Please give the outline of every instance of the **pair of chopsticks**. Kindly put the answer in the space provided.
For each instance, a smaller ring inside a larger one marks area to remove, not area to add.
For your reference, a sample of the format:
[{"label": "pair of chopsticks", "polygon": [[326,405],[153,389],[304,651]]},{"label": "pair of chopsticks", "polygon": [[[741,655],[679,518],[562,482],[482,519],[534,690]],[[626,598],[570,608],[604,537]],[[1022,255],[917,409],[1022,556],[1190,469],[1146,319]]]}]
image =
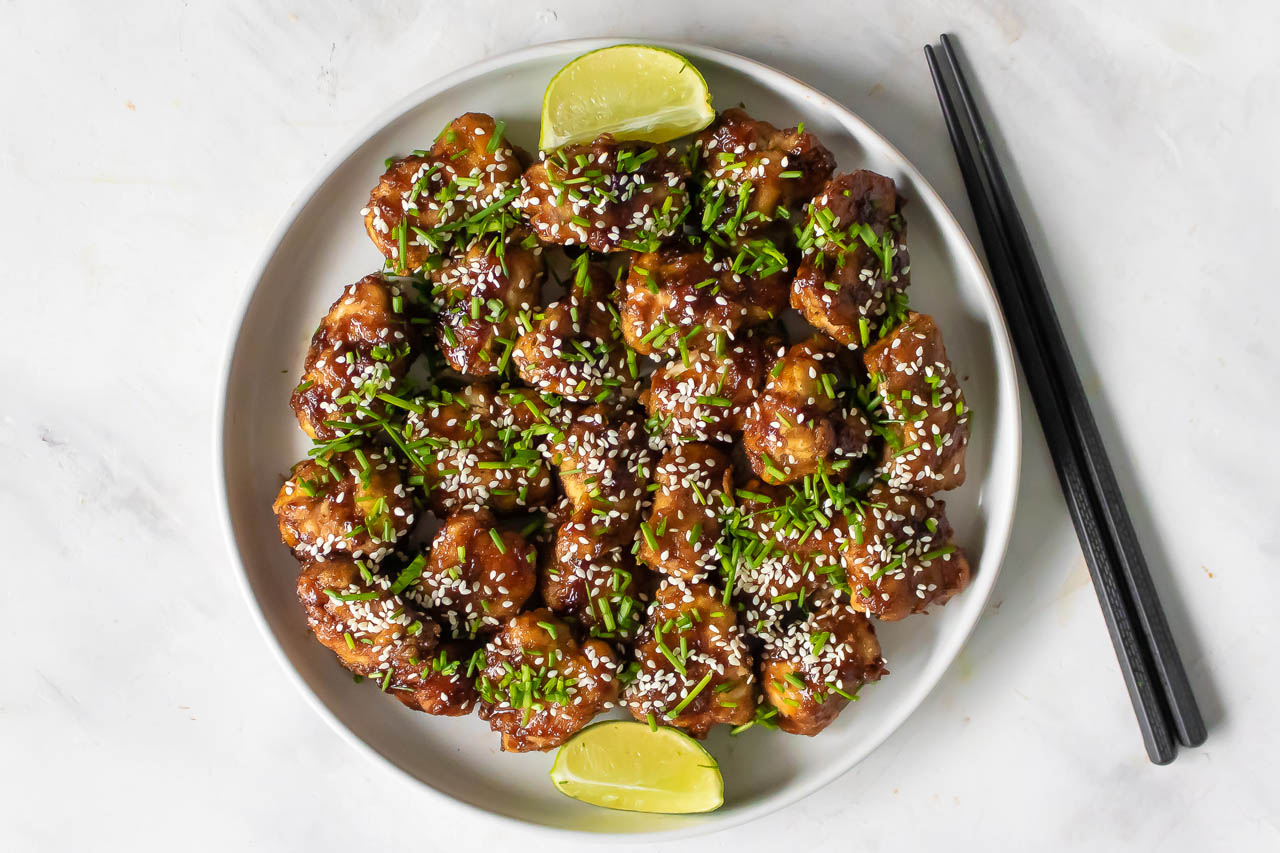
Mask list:
[{"label": "pair of chopsticks", "polygon": [[1025,229],[979,111],[964,76],[950,36],[940,36],[941,51],[954,84],[947,77],[931,45],[924,48],[939,100],[1008,323],[1084,554],[1151,761],[1162,766],[1175,759],[1178,744],[1192,748],[1205,742],[1206,730],[1099,433]]}]

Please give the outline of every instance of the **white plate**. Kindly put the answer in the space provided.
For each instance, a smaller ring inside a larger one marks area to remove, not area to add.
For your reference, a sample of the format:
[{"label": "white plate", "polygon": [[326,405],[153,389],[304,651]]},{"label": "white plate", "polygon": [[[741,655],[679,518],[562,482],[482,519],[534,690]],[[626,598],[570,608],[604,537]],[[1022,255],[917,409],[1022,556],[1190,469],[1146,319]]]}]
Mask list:
[{"label": "white plate", "polygon": [[380,119],[306,189],[273,238],[245,298],[242,318],[229,348],[217,427],[227,537],[248,598],[273,649],[314,707],[341,735],[367,755],[379,757],[441,795],[496,816],[560,830],[668,837],[706,831],[750,820],[799,799],[846,772],[889,736],[922,701],[958,652],[982,612],[1003,557],[1014,510],[1021,444],[1015,371],[1008,336],[995,296],[971,245],[936,193],[894,147],[856,115],[790,76],[743,57],[697,45],[669,44],[695,62],[710,84],[718,108],[743,103],[753,115],[787,127],[801,121],[835,152],[841,172],[866,167],[892,177],[906,199],[912,262],[911,305],[937,317],[974,414],[966,485],[946,497],[951,521],[976,570],[971,587],[943,609],[877,628],[892,675],[871,687],[817,739],[752,729],[732,739],[723,725],[707,740],[726,777],[725,806],[706,816],[641,815],[589,807],[558,795],[547,777],[552,754],[500,754],[497,738],[477,716],[444,720],[409,711],[368,684],[358,685],[308,633],[293,590],[297,566],[280,539],[269,506],[289,467],[308,447],[287,404],[315,325],[343,286],[380,267],[381,257],[367,239],[359,213],[388,156],[426,146],[448,120],[466,111],[484,111],[506,120],[513,141],[535,150],[542,92],[554,72],[575,56],[618,40],[580,40],[538,46],[482,62],[423,87]]}]

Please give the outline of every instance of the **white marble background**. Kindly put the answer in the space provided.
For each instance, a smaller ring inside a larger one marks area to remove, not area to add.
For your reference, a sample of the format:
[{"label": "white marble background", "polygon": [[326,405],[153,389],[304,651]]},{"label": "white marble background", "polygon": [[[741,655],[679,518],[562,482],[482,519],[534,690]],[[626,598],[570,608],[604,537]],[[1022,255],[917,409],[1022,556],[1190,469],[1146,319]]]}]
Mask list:
[{"label": "white marble background", "polygon": [[389,102],[461,64],[536,42],[593,34],[698,40],[768,61],[819,86],[867,117],[914,160],[967,224],[972,223],[920,49],[943,29],[959,33],[996,120],[1049,279],[1211,727],[1209,743],[1161,769],[1148,764],[1029,399],[1021,507],[1005,570],[970,645],[920,711],[872,758],[816,796],[755,825],[668,849],[990,849],[1275,850],[1280,843],[1276,580],[1280,533],[1270,488],[1278,476],[1280,349],[1271,325],[1280,310],[1277,275],[1280,11],[1274,2],[822,2],[539,2],[0,3],[0,355],[0,531],[6,544],[0,606],[8,669],[0,683],[0,850],[336,849],[544,844],[445,807],[346,748],[281,677],[241,599],[217,525],[211,478],[211,412],[234,307],[273,224],[328,156]]}]

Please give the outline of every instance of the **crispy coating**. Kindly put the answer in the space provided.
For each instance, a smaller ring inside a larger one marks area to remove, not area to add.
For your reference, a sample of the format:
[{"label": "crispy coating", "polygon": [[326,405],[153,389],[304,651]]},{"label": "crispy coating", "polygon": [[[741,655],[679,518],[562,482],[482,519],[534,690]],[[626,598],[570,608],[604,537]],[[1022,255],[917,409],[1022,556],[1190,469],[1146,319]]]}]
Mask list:
[{"label": "crispy coating", "polygon": [[652,582],[649,571],[637,564],[631,550],[635,532],[618,520],[601,517],[586,506],[574,511],[571,517],[557,526],[552,553],[540,576],[540,590],[543,601],[557,615],[574,620],[592,636],[623,643],[633,638],[642,621]]},{"label": "crispy coating", "polygon": [[659,487],[654,494],[652,508],[639,542],[638,559],[659,572],[688,581],[700,580],[715,567],[721,532],[720,515],[733,504],[733,476],[731,460],[726,453],[706,443],[689,443],[677,447],[666,453],[656,465],[654,480]]},{"label": "crispy coating", "polygon": [[886,421],[886,440],[880,470],[888,476],[891,485],[927,494],[960,486],[965,480],[964,459],[968,441],[970,412],[948,358],[940,331],[930,316],[910,311],[906,321],[864,353],[865,366],[878,388]]},{"label": "crispy coating", "polygon": [[894,488],[877,481],[867,493],[862,518],[862,542],[850,541],[846,546],[846,566],[853,607],[886,621],[895,621],[926,610],[931,605],[942,605],[968,586],[971,570],[964,553],[952,540],[953,531],[945,515],[945,502],[940,499]]},{"label": "crispy coating", "polygon": [[[457,508],[487,506],[502,513],[548,506],[553,496],[553,482],[541,449],[549,434],[558,433],[569,412],[525,390],[508,389],[496,390],[488,383],[475,383],[456,393],[439,388],[431,397],[414,401],[421,411],[410,411],[406,425],[407,447],[415,456],[414,467],[423,477],[432,510],[442,517]],[[533,424],[532,405],[546,421]]]},{"label": "crispy coating", "polygon": [[605,270],[590,263],[585,253],[574,262],[574,279],[565,298],[553,303],[533,319],[532,324],[517,341],[514,357],[521,379],[540,391],[556,394],[570,401],[585,402],[634,398],[638,392],[639,381],[634,358],[629,361],[620,335],[617,316],[609,299],[614,284]]},{"label": "crispy coating", "polygon": [[622,291],[619,310],[623,336],[630,348],[643,355],[674,355],[684,349],[705,349],[720,352],[741,332],[774,318],[786,303],[786,284],[780,272],[762,276],[735,271],[731,260],[716,256],[711,248],[702,249],[679,245],[632,256]]},{"label": "crispy coating", "polygon": [[794,128],[780,130],[769,122],[752,119],[743,109],[731,108],[720,113],[715,122],[695,139],[699,163],[695,178],[700,185],[702,227],[705,232],[718,231],[730,239],[760,232],[779,218],[789,220],[811,199],[831,176],[835,167],[834,156],[813,135]]},{"label": "crispy coating", "polygon": [[861,456],[867,452],[873,432],[861,409],[849,401],[842,391],[848,384],[848,374],[839,363],[834,343],[822,336],[815,336],[807,341],[794,345],[774,365],[762,392],[746,412],[744,427],[744,447],[755,473],[768,483],[796,482],[814,473],[832,471],[833,466]]},{"label": "crispy coating", "polygon": [[416,271],[490,229],[504,216],[501,201],[514,199],[521,171],[520,158],[501,134],[492,116],[469,112],[452,121],[437,138],[431,148],[391,162],[371,194],[363,214],[368,235],[396,273],[405,274]]},{"label": "crispy coating", "polygon": [[519,532],[500,530],[492,513],[487,509],[458,509],[448,516],[434,538],[429,553],[415,563],[422,573],[406,591],[407,596],[447,627],[453,637],[471,637],[496,631],[508,619],[520,610],[533,591],[537,580],[535,550]]},{"label": "crispy coating", "polygon": [[864,348],[883,333],[882,319],[899,312],[909,280],[909,258],[906,246],[906,225],[899,211],[902,203],[892,179],[864,170],[835,177],[813,201],[800,242],[803,259],[792,284],[791,303],[813,326],[850,348]]},{"label": "crispy coating", "polygon": [[520,197],[513,203],[543,242],[567,246],[584,245],[594,251],[605,253],[629,249],[650,250],[677,234],[688,211],[687,170],[674,147],[637,142],[616,142],[606,133],[589,144],[571,145],[544,155],[523,174]]},{"label": "crispy coating", "polygon": [[282,486],[273,504],[282,539],[299,559],[322,559],[344,554],[377,562],[391,552],[412,527],[415,518],[412,497],[404,484],[399,467],[378,452],[367,450],[361,455],[354,451],[336,453],[320,459],[309,459],[296,465],[291,476]]},{"label": "crispy coating", "polygon": [[344,555],[304,564],[297,581],[297,593],[305,611],[309,628],[322,645],[330,649],[351,672],[374,679],[407,706],[434,715],[455,716],[469,714],[474,704],[474,688],[457,667],[450,667],[447,648],[438,648],[439,626],[428,616],[393,591],[396,587],[390,578],[375,574],[361,562]]},{"label": "crispy coating", "polygon": [[675,359],[657,368],[652,375],[646,405],[650,420],[671,443],[695,441],[732,442],[734,435],[743,429],[747,409],[764,386],[765,378],[774,361],[785,352],[780,338],[753,334],[740,339],[728,348],[722,357],[702,349],[690,351],[688,361]]},{"label": "crispy coating", "polygon": [[791,626],[784,635],[767,642],[761,656],[761,685],[766,702],[777,710],[776,721],[782,730],[793,734],[816,735],[831,723],[864,683],[876,681],[887,673],[873,626],[866,616],[846,604],[837,604],[812,614],[804,621]]},{"label": "crispy coating", "polygon": [[592,406],[580,413],[563,436],[550,445],[551,461],[558,467],[563,490],[575,510],[591,510],[595,519],[616,525],[620,539],[629,542],[637,529],[649,500],[647,487],[655,457],[637,410],[633,408],[618,414],[602,406]]},{"label": "crispy coating", "polygon": [[504,242],[476,241],[462,255],[452,258],[433,276],[435,297],[441,309],[436,321],[437,344],[449,365],[460,373],[478,377],[501,373],[520,330],[524,328],[521,322],[540,302],[541,287],[545,274],[541,248],[534,239],[522,240],[515,234]]},{"label": "crispy coating", "polygon": [[752,655],[747,647],[733,607],[722,603],[716,591],[708,585],[668,579],[659,586],[644,626],[633,648],[640,670],[624,690],[623,703],[638,721],[652,720],[681,729],[701,740],[716,723],[739,725],[752,720],[755,705]]},{"label": "crispy coating", "polygon": [[347,423],[357,423],[364,418],[356,409],[364,408],[381,413],[383,406],[376,398],[378,392],[390,391],[405,374],[410,360],[409,327],[397,305],[401,295],[397,285],[376,274],[367,276],[344,289],[343,293],[332,305],[314,334],[306,357],[302,380],[292,393],[290,403],[304,432],[313,439],[329,441],[348,432]]},{"label": "crispy coating", "polygon": [[558,747],[600,712],[614,706],[618,698],[618,663],[611,648],[600,639],[577,643],[568,625],[543,608],[518,614],[484,648],[485,665],[476,682],[481,699],[480,714],[501,737],[504,752],[546,751]]}]

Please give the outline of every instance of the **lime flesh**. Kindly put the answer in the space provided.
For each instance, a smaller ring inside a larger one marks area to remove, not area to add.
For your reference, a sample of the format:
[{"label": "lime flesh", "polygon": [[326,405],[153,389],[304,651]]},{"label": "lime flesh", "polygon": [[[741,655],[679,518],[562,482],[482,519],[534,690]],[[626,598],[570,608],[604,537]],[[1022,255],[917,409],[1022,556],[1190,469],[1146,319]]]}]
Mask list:
[{"label": "lime flesh", "polygon": [[693,738],[673,728],[661,727],[656,730],[638,722],[611,721],[590,725],[559,748],[551,773],[552,781],[560,792],[570,797],[593,805],[628,811],[677,814],[711,811],[723,805],[723,781],[715,759]]},{"label": "lime flesh", "polygon": [[654,46],[633,44],[608,47],[584,54],[563,67],[551,80],[544,95],[539,147],[549,151],[570,143],[587,142],[606,132],[618,140],[640,140],[659,144],[705,128],[715,117],[706,80],[686,58],[672,51]]}]

